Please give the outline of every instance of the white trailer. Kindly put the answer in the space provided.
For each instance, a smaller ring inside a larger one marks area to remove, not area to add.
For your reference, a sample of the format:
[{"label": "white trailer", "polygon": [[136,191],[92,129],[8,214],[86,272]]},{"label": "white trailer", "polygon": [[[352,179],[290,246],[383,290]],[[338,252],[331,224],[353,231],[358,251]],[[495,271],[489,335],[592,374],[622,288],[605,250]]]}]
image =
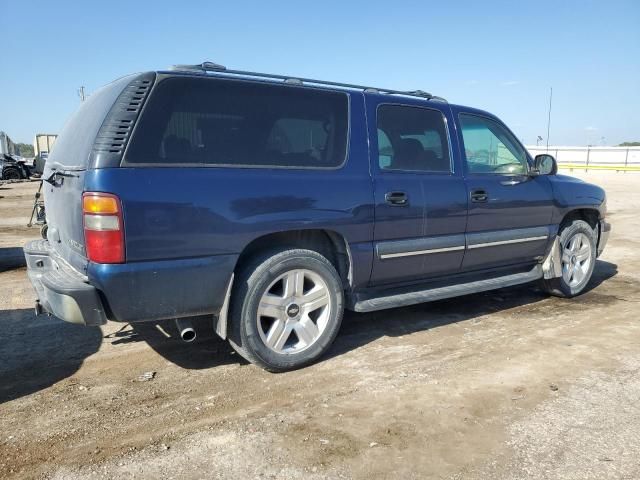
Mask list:
[{"label": "white trailer", "polygon": [[50,153],[57,138],[57,134],[36,134],[34,141],[34,154],[36,157],[47,158]]}]

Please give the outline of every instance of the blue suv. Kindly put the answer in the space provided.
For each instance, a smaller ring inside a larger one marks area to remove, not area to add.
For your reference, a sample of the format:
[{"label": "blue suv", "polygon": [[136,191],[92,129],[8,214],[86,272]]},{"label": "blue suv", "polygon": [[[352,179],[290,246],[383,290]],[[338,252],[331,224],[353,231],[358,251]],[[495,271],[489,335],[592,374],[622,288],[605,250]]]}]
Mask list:
[{"label": "blue suv", "polygon": [[89,325],[174,319],[185,341],[196,337],[188,318],[210,316],[215,331],[247,359],[273,372],[308,365],[326,352],[338,333],[344,308],[360,312],[392,308],[536,281],[552,295],[571,297],[583,292],[610,232],[603,189],[558,173],[553,156],[531,157],[513,133],[495,116],[477,109],[455,105],[422,91],[403,91],[227,69],[214,63],[125,76],[92,94],[66,124],[47,163],[43,177],[48,226],[47,240],[32,241],[24,247],[29,277],[37,293],[36,312],[45,311],[69,322]]}]

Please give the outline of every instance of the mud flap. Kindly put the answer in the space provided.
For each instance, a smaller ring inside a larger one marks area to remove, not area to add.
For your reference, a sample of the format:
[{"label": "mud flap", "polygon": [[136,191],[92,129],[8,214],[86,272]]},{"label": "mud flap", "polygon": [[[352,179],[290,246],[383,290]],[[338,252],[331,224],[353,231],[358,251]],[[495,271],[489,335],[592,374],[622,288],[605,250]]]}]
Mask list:
[{"label": "mud flap", "polygon": [[561,251],[559,237],[556,236],[550,250],[542,263],[543,277],[545,279],[550,279],[562,277],[562,266]]},{"label": "mud flap", "polygon": [[230,296],[232,289],[234,278],[234,274],[232,273],[226,289],[224,301],[219,314],[215,321],[215,333],[223,339],[227,339],[228,323],[227,318],[228,310],[229,306]]}]

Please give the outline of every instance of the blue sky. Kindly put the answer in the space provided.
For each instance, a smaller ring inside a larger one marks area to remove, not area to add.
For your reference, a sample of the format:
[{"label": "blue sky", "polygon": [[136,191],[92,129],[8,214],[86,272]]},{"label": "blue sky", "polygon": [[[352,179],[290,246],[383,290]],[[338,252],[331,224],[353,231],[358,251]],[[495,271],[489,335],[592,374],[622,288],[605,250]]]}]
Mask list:
[{"label": "blue sky", "polygon": [[163,68],[176,63],[197,63],[209,59],[233,68],[279,73],[403,89],[422,89],[445,97],[451,102],[483,108],[500,116],[526,143],[534,143],[537,135],[545,137],[549,86],[554,89],[550,144],[617,144],[623,141],[640,141],[640,0],[580,1],[402,1],[368,2],[300,1],[119,1],[95,2],[0,0],[3,31],[0,37],[0,125],[15,141],[32,142],[35,132],[58,132],[71,112],[78,106],[77,88],[83,84],[89,92],[126,73]]}]

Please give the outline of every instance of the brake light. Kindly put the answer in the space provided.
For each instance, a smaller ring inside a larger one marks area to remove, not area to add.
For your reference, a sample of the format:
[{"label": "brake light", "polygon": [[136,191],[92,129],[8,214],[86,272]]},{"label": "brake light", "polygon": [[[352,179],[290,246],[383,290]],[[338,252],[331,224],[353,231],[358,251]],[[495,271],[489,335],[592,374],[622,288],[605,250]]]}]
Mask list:
[{"label": "brake light", "polygon": [[124,232],[121,204],[118,197],[112,194],[104,193],[85,192],[82,198],[84,231],[87,256],[90,261],[101,263],[125,263]]}]

